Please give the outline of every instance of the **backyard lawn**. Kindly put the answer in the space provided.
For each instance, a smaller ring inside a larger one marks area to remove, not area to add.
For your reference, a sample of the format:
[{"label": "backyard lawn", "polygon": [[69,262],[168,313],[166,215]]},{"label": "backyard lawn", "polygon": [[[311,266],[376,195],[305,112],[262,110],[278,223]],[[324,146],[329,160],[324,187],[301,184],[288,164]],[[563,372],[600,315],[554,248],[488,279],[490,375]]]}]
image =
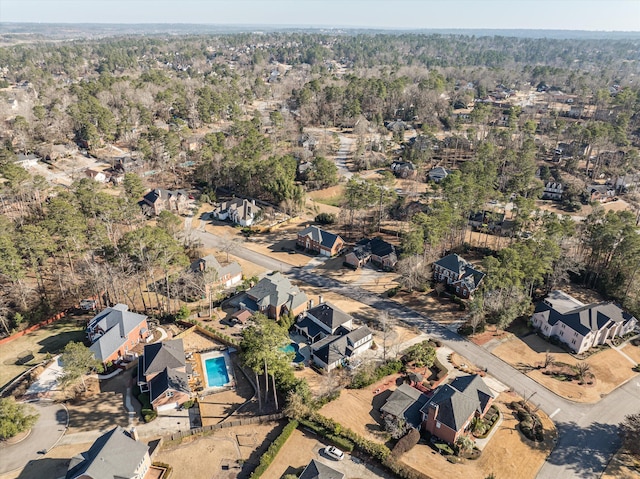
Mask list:
[{"label": "backyard lawn", "polygon": [[[48,354],[54,355],[60,352],[69,341],[82,341],[84,337],[84,325],[81,320],[90,318],[87,316],[70,316],[62,319],[35,331],[13,340],[0,346],[0,381],[0,385],[4,385],[32,366],[44,360]],[[33,357],[24,364],[16,364],[18,358],[26,355],[30,352]]]}]

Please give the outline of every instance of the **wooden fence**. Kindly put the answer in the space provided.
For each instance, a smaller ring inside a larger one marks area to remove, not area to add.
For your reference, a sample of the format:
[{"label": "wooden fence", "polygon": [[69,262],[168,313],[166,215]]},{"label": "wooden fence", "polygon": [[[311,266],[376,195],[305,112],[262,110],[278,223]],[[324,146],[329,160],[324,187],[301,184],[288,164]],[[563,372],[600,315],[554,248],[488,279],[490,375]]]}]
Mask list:
[{"label": "wooden fence", "polygon": [[194,428],[189,430],[172,433],[164,437],[164,441],[173,441],[194,435],[203,434],[206,432],[216,430],[233,427],[255,424],[260,424],[280,420],[284,418],[284,413],[278,413],[269,415],[253,417],[241,418],[230,421],[227,421],[213,425],[204,426],[199,428]]}]

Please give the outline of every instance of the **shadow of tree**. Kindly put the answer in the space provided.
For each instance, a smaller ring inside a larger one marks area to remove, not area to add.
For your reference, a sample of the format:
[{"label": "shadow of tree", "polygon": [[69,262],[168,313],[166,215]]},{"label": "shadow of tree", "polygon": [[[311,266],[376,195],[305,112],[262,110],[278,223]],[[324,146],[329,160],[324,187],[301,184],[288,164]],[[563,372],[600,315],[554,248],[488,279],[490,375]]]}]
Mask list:
[{"label": "shadow of tree", "polygon": [[550,464],[555,465],[565,466],[572,470],[580,477],[599,477],[613,454],[619,448],[621,443],[618,425],[594,423],[587,427],[582,427],[573,422],[556,424],[558,432],[559,441],[547,460]]},{"label": "shadow of tree", "polygon": [[71,342],[82,342],[84,339],[84,330],[79,330],[77,331],[66,331],[44,338],[36,343],[40,345],[39,354],[49,353],[54,354],[62,351],[65,345]]},{"label": "shadow of tree", "polygon": [[279,436],[287,422],[281,420],[277,427],[270,431],[262,443],[255,448],[248,458],[242,465],[242,469],[237,475],[237,479],[244,479],[248,478],[259,463],[261,457],[275,439]]},{"label": "shadow of tree", "polygon": [[64,477],[67,471],[69,459],[41,458],[43,459],[33,460],[29,461],[25,467],[21,472],[17,479],[40,479],[49,477],[53,478]]}]

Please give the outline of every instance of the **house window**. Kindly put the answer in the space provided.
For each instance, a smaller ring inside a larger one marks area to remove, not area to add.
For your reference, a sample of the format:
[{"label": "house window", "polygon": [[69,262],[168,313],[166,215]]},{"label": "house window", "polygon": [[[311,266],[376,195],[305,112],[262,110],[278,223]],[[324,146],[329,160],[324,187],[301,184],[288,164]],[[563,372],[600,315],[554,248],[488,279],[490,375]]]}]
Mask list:
[{"label": "house window", "polygon": [[563,336],[564,334],[564,332],[562,331],[560,331],[560,336]]},{"label": "house window", "polygon": [[166,397],[173,397],[174,394],[173,391],[167,391],[166,393]]},{"label": "house window", "polygon": [[441,423],[438,421],[436,421],[436,428],[440,429],[439,428],[441,427]]},{"label": "house window", "polygon": [[572,340],[572,344],[575,345],[576,344],[576,340],[574,340],[576,339]]}]

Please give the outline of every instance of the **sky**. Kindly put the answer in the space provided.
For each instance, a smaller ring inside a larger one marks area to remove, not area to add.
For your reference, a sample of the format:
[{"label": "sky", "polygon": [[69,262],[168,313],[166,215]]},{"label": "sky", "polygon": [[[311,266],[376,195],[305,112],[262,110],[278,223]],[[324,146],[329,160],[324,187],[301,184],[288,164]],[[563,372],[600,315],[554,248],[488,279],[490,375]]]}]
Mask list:
[{"label": "sky", "polygon": [[613,31],[640,31],[640,0],[0,0],[0,22],[81,23],[188,23],[230,25],[261,25],[397,28],[476,29],[535,29]]}]

